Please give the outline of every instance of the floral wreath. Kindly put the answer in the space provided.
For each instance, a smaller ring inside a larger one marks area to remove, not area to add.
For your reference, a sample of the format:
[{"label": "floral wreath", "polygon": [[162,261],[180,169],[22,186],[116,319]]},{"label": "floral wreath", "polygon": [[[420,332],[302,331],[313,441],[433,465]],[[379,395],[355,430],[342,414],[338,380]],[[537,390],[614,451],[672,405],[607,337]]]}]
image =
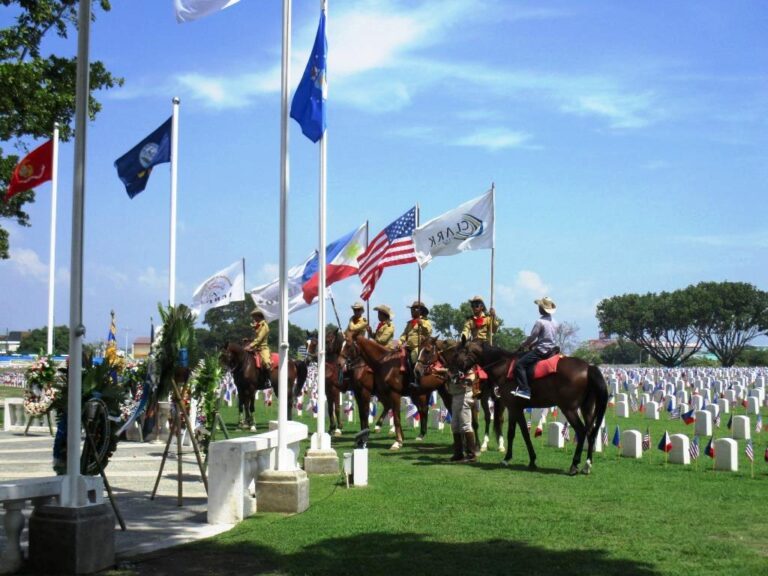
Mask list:
[{"label": "floral wreath", "polygon": [[45,415],[49,412],[57,396],[57,391],[54,385],[58,377],[58,372],[51,355],[41,355],[38,359],[25,373],[26,385],[23,404],[26,413],[33,417]]}]

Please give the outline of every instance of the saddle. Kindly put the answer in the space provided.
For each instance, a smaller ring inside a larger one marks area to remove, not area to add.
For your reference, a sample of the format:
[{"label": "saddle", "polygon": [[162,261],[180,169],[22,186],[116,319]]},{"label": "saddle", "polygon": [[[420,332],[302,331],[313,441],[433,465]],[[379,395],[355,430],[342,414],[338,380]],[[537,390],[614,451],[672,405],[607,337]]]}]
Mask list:
[{"label": "saddle", "polygon": [[[529,374],[529,377],[536,379],[542,378],[556,372],[559,361],[565,356],[557,351],[552,356],[540,360],[535,364]],[[514,380],[514,370],[516,363],[516,359],[513,359],[510,364],[507,373],[507,380]]]},{"label": "saddle", "polygon": [[[262,369],[262,358],[260,352],[253,352],[253,354],[256,366],[259,370]],[[277,367],[279,364],[279,354],[275,352],[271,352],[270,355],[271,363],[272,367]]]}]

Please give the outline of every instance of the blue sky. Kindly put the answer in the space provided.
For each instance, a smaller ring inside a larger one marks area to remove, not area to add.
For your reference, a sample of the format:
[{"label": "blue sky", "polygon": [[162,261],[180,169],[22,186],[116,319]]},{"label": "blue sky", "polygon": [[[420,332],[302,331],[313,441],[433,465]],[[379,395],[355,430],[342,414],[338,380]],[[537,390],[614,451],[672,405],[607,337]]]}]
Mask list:
[{"label": "blue sky", "polygon": [[[579,339],[596,338],[595,306],[601,299],[622,293],[673,290],[701,281],[744,281],[768,290],[768,231],[766,201],[768,174],[768,6],[763,2],[521,2],[501,0],[330,1],[328,21],[328,241],[369,220],[371,237],[418,201],[422,223],[496,186],[495,306],[508,325],[529,329],[537,316],[532,300],[547,294],[558,304],[557,318],[580,326]],[[246,259],[246,289],[277,277],[278,250],[281,0],[246,0],[206,19],[183,25],[175,23],[171,0],[114,1],[111,13],[99,13],[91,29],[91,56],[125,79],[125,87],[97,95],[104,109],[88,130],[84,298],[86,342],[106,338],[110,308],[116,311],[120,341],[147,334],[158,303],[167,301],[170,167],[156,166],[146,191],[130,201],[111,164],[171,115],[171,97],[181,97],[179,166],[177,302],[189,302],[196,285],[242,256]],[[46,324],[50,185],[44,184],[30,207],[31,229],[3,222],[11,232],[11,260],[0,261],[0,330],[42,327]],[[317,246],[318,150],[290,123],[289,265],[299,264]],[[429,304],[459,302],[490,291],[490,251],[479,251],[434,260],[422,275],[422,298]],[[73,142],[61,145],[56,274],[56,324],[68,323]],[[417,292],[417,266],[386,269],[370,301],[392,306],[398,331]],[[292,87],[296,87],[311,48],[319,15],[319,0],[293,0]],[[362,287],[355,278],[333,286],[343,322]],[[76,35],[47,43],[49,50],[74,54]],[[316,324],[316,308],[294,314],[290,321],[310,328]],[[13,11],[0,10],[0,27],[9,25]]]}]

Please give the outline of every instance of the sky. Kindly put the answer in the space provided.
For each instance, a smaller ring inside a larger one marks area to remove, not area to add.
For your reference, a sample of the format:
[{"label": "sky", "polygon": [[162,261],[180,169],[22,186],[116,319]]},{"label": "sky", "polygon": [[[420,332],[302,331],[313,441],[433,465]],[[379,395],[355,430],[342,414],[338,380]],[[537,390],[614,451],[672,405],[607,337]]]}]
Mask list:
[{"label": "sky", "polygon": [[[580,341],[598,337],[596,304],[614,295],[676,290],[703,281],[739,281],[768,291],[768,145],[768,4],[762,1],[663,2],[464,0],[330,0],[328,11],[327,238],[329,242],[368,220],[370,238],[417,202],[423,223],[496,186],[496,244],[493,275],[494,306],[507,325],[529,331],[538,315],[533,300],[547,295],[557,303],[556,319],[577,325]],[[170,165],[156,166],[145,191],[130,200],[112,163],[171,116],[173,96],[180,97],[176,302],[190,303],[194,288],[215,272],[245,257],[247,290],[277,278],[279,261],[281,0],[246,0],[204,19],[186,24],[176,23],[171,0],[114,1],[111,12],[95,11],[89,56],[126,80],[124,87],[94,94],[104,108],[87,130],[84,296],[86,343],[106,339],[110,310],[115,310],[120,344],[149,334],[150,317],[158,320],[157,305],[168,302]],[[29,209],[31,228],[2,221],[11,234],[11,258],[0,263],[0,330],[24,330],[46,326],[50,229],[50,184],[43,184]],[[291,120],[287,265],[300,264],[318,246],[318,150]],[[483,250],[435,259],[421,274],[421,298],[428,304],[458,304],[477,294],[491,300],[491,251]],[[61,145],[56,260],[55,324],[68,324],[74,141]],[[418,267],[414,264],[386,269],[370,300],[392,306],[398,333],[419,290]],[[319,19],[320,0],[292,0],[292,90],[296,88],[311,49]],[[335,305],[344,324],[362,288],[354,277],[334,285]],[[75,33],[68,40],[50,39],[43,48],[63,55],[76,53]],[[318,325],[315,307],[291,315],[290,321],[310,329]],[[14,9],[1,8],[0,27],[13,22]]]}]

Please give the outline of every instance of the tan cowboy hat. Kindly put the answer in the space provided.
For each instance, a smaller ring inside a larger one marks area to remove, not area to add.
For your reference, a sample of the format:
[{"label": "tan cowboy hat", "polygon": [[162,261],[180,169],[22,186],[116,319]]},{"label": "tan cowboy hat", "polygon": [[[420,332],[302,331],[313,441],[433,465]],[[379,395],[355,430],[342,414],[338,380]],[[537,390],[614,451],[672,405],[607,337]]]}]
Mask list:
[{"label": "tan cowboy hat", "polygon": [[480,302],[485,310],[485,306],[486,308],[484,301],[482,297],[477,295],[473,297],[469,300],[470,305],[476,302]]},{"label": "tan cowboy hat", "polygon": [[428,315],[429,311],[429,309],[420,301],[416,300],[407,308],[412,309],[417,308],[421,309],[423,315]]},{"label": "tan cowboy hat", "polygon": [[264,317],[264,313],[259,308],[255,308],[250,312],[251,317],[259,317],[263,319]]},{"label": "tan cowboy hat", "polygon": [[358,301],[351,306],[352,311],[353,310],[364,310],[364,306],[362,302]]},{"label": "tan cowboy hat", "polygon": [[557,305],[548,297],[543,297],[543,298],[535,300],[534,303],[542,308],[546,313],[550,314],[556,311]]},{"label": "tan cowboy hat", "polygon": [[391,310],[389,306],[385,305],[380,305],[373,308],[375,309],[373,310],[381,312],[386,315],[387,315],[388,318],[393,319],[394,315]]}]

